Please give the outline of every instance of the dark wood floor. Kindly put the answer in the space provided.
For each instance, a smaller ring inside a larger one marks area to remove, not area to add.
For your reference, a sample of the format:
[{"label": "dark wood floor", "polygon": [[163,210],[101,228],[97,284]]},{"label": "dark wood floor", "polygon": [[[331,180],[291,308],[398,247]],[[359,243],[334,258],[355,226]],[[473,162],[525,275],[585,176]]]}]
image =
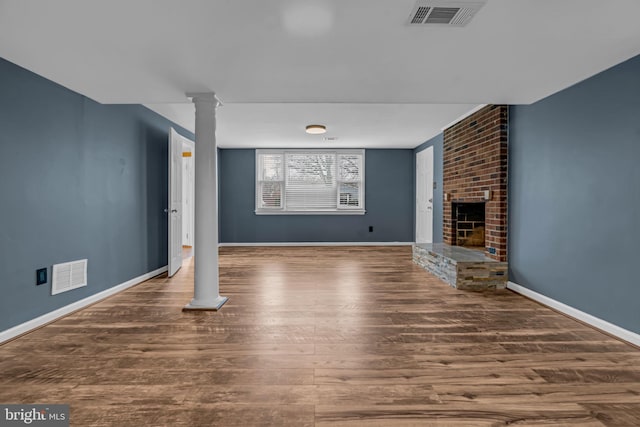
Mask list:
[{"label": "dark wood floor", "polygon": [[512,425],[640,426],[640,354],[639,350],[510,292],[470,293],[455,291],[413,264],[409,247],[359,248],[222,248],[221,253],[221,293],[231,298],[220,312],[181,312],[192,296],[193,260],[188,258],[176,278],[158,277],[0,347],[0,403],[70,403],[73,426],[306,426],[319,425],[408,426],[482,426]]}]

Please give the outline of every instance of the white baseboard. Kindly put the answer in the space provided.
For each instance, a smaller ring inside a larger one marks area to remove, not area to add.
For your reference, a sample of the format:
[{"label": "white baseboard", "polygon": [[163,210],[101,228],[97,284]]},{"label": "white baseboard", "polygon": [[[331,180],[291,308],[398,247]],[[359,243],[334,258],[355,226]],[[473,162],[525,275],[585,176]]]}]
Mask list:
[{"label": "white baseboard", "polygon": [[158,269],[132,279],[128,281],[105,290],[78,301],[45,314],[4,331],[0,332],[0,344],[44,325],[97,302],[154,277],[167,271],[167,265]]},{"label": "white baseboard", "polygon": [[219,247],[248,246],[258,246],[256,247],[265,246],[409,246],[413,245],[413,242],[264,242],[260,243],[219,243]]},{"label": "white baseboard", "polygon": [[603,331],[607,333],[640,347],[640,335],[579,310],[560,302],[512,282],[507,282],[507,288],[551,308]]}]

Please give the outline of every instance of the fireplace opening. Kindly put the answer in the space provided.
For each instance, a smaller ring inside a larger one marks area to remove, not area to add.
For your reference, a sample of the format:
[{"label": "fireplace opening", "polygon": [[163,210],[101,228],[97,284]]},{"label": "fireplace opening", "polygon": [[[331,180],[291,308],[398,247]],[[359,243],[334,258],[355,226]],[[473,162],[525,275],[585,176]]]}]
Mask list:
[{"label": "fireplace opening", "polygon": [[472,249],[484,250],[485,244],[485,202],[460,202],[458,203],[453,203],[452,210],[452,223],[454,231],[453,236],[456,238],[454,244]]}]

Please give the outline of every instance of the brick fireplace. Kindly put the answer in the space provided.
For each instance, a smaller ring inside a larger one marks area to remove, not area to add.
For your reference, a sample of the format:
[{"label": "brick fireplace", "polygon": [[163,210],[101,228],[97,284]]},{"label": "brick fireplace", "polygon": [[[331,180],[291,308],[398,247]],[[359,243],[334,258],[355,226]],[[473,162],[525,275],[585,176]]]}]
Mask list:
[{"label": "brick fireplace", "polygon": [[443,243],[416,243],[413,247],[413,258],[414,262],[454,287],[463,290],[479,290],[504,289],[508,279],[507,248],[507,191],[508,107],[489,105],[472,114],[444,131],[443,156]]},{"label": "brick fireplace", "polygon": [[[485,255],[498,261],[507,261],[507,164],[508,134],[508,106],[490,105],[483,108],[444,131],[444,154],[443,187],[444,195],[443,242],[452,245],[484,248]],[[479,214],[478,209],[484,209],[484,218]],[[474,213],[468,213],[470,208]]]}]

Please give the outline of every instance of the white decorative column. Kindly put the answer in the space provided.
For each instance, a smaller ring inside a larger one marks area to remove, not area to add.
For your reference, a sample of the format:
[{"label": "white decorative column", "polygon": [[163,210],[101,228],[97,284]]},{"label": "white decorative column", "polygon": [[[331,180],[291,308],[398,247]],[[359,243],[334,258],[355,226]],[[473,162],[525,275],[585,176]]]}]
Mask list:
[{"label": "white decorative column", "polygon": [[192,99],[195,106],[195,201],[194,256],[195,267],[194,298],[184,307],[183,311],[198,310],[217,311],[229,298],[219,296],[218,230],[217,189],[217,150],[215,133],[216,129],[216,108],[221,104],[213,92],[186,94]]}]

